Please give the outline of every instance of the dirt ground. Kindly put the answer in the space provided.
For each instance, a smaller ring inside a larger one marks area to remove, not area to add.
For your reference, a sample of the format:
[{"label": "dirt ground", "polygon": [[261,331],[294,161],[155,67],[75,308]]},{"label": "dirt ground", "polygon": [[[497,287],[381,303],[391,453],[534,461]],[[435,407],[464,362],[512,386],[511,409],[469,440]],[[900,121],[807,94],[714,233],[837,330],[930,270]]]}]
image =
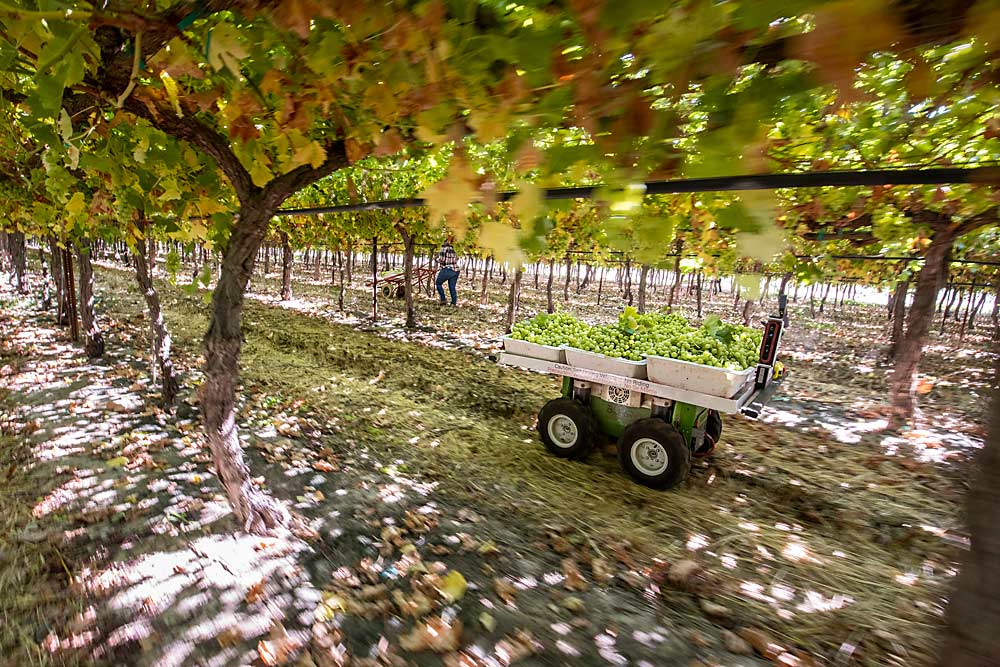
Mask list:
[{"label": "dirt ground", "polygon": [[[855,304],[813,320],[796,303],[784,350],[790,378],[762,421],[729,418],[717,454],[697,465],[686,485],[665,494],[632,484],[618,468],[612,445],[575,464],[547,456],[534,435],[534,415],[559,389],[552,378],[497,366],[487,359],[502,325],[505,285],[493,285],[486,306],[474,299],[454,310],[420,301],[421,330],[404,332],[397,303],[386,304],[381,324],[366,323],[367,294],[360,282],[348,295],[348,313],[337,313],[330,286],[300,280],[292,302],[277,304],[274,279],[257,279],[246,312],[240,426],[253,469],[276,495],[290,501],[321,535],[311,542],[254,539],[237,533],[201,437],[195,391],[200,375],[199,342],[206,326],[202,294],[160,284],[186,387],[176,415],[160,412],[148,370],[149,337],[140,298],[125,271],[104,267],[98,274],[98,307],[109,341],[107,358],[90,364],[48,313],[4,290],[1,297],[0,465],[3,530],[0,546],[0,665],[97,663],[123,665],[364,664],[511,664],[713,665],[792,664],[922,665],[931,663],[947,589],[965,541],[961,509],[969,453],[981,443],[989,345],[983,337],[935,340],[925,364],[924,427],[901,434],[881,433],[885,370],[878,363],[884,313]],[[574,297],[566,309],[605,318],[622,307],[616,293],[598,309],[589,292]],[[545,299],[528,282],[521,315],[533,313]],[[720,294],[705,310],[729,314],[732,297]]]}]

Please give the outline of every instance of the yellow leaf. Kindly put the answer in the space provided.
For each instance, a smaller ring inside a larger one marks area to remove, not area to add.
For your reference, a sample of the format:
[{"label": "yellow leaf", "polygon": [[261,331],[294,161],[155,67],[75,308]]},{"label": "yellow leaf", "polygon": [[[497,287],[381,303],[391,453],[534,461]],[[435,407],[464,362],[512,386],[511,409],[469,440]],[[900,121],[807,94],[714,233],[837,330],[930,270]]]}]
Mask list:
[{"label": "yellow leaf", "polygon": [[160,78],[163,83],[164,87],[178,117],[183,117],[183,113],[179,103],[178,90],[178,85],[168,72],[162,71],[160,74]]},{"label": "yellow leaf", "polygon": [[478,139],[483,143],[487,143],[506,136],[509,126],[509,120],[505,113],[500,113],[495,110],[484,111],[478,110],[474,110],[470,112],[469,119],[470,124],[474,130]]},{"label": "yellow leaf", "polygon": [[467,163],[461,157],[454,157],[451,162],[446,176],[440,181],[425,189],[421,196],[426,199],[431,222],[436,223],[443,219],[457,218],[464,220],[468,213],[469,204],[473,202],[477,196],[478,191],[474,183],[474,177]]},{"label": "yellow leaf", "polygon": [[737,282],[740,287],[740,296],[747,300],[753,300],[759,298],[761,291],[761,276],[758,274],[737,274]]},{"label": "yellow leaf", "polygon": [[444,599],[449,603],[455,602],[463,597],[466,591],[468,585],[466,580],[460,572],[453,570],[441,578],[438,590]]},{"label": "yellow leaf", "polygon": [[532,183],[525,182],[520,185],[518,194],[511,200],[511,207],[518,220],[523,225],[534,221],[540,213],[543,203],[543,198],[541,189],[536,185]]},{"label": "yellow leaf", "polygon": [[526,260],[518,242],[519,236],[518,231],[509,225],[495,220],[487,220],[481,225],[477,242],[480,247],[491,252],[498,262],[506,262],[518,266]]},{"label": "yellow leaf", "polygon": [[127,458],[122,456],[123,457],[117,457],[107,461],[105,465],[109,468],[120,468],[127,464],[128,460]]},{"label": "yellow leaf", "polygon": [[291,162],[292,168],[309,163],[313,168],[318,168],[325,161],[327,156],[324,147],[317,141],[309,141],[301,146],[295,147]]},{"label": "yellow leaf", "polygon": [[86,208],[86,200],[84,194],[80,192],[75,192],[66,205],[65,209],[68,215],[78,215],[84,212]]}]

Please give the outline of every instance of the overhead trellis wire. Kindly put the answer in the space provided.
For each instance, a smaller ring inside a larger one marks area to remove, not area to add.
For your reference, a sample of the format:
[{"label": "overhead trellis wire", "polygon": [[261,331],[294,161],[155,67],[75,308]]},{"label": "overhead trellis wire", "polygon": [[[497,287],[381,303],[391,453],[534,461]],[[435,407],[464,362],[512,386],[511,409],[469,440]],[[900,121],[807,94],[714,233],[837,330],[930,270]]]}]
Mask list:
[{"label": "overhead trellis wire", "polygon": [[[1000,167],[975,167],[970,168],[896,169],[845,171],[827,171],[778,174],[763,174],[689,179],[655,180],[643,183],[645,195],[738,191],[769,190],[788,188],[839,187],[898,185],[1000,184]],[[424,206],[428,203],[421,197],[280,210],[275,214],[282,217],[415,208]],[[542,190],[544,200],[594,199],[608,188],[604,185],[550,188]],[[510,201],[518,191],[498,193],[498,201]]]}]

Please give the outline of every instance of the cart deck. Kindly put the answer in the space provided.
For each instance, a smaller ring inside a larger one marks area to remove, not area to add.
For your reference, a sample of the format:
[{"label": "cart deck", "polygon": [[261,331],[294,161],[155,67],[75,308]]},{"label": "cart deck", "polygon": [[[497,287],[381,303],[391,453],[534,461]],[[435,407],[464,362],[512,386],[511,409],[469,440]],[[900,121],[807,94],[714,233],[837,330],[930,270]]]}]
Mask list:
[{"label": "cart deck", "polygon": [[750,405],[758,393],[752,381],[744,387],[733,397],[728,399],[643,380],[540,359],[501,352],[498,360],[499,364],[519,367],[558,376],[569,377],[574,379],[627,389],[649,395],[704,407],[726,414],[734,414],[742,412],[746,405]]}]

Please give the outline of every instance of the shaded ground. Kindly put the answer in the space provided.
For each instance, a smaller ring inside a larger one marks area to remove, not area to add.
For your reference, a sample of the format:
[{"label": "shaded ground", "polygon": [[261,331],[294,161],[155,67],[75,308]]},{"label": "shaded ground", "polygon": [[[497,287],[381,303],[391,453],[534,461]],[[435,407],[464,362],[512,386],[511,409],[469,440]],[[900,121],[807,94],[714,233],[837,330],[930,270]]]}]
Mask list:
[{"label": "shaded ground", "polygon": [[[805,649],[838,664],[928,664],[945,592],[963,536],[957,506],[964,488],[960,468],[915,460],[975,444],[975,416],[965,419],[965,441],[942,441],[936,431],[891,441],[860,428],[837,440],[843,425],[879,419],[871,403],[884,379],[848,369],[869,359],[869,342],[845,343],[842,332],[793,328],[789,334],[796,378],[769,423],[728,420],[718,455],[697,468],[686,486],[672,493],[656,493],[627,481],[611,452],[596,453],[583,465],[546,457],[532,432],[534,413],[557,389],[550,378],[499,368],[482,359],[503,306],[426,312],[445,332],[416,334],[441,350],[392,339],[401,333],[390,323],[376,335],[266,306],[248,306],[244,365],[246,434],[256,469],[282,498],[297,498],[300,511],[315,520],[323,539],[314,545],[259,544],[230,536],[231,522],[199,441],[195,412],[182,408],[179,420],[125,406],[148,392],[141,358],[148,345],[140,307],[126,275],[104,271],[99,291],[119,337],[103,365],[85,366],[69,357],[46,318],[5,307],[4,331],[20,331],[3,360],[22,369],[3,378],[23,424],[39,418],[32,459],[21,450],[16,475],[31,474],[20,504],[59,483],[64,501],[29,525],[18,544],[58,544],[81,608],[100,600],[93,629],[43,614],[18,644],[45,655],[32,641],[52,646],[91,631],[84,650],[112,656],[121,664],[237,664],[258,655],[257,641],[281,617],[293,643],[316,645],[306,622],[327,595],[335,594],[319,615],[343,623],[343,642],[354,655],[366,656],[383,635],[391,648],[415,623],[384,621],[381,603],[412,611],[419,590],[436,607],[428,615],[462,620],[470,653],[495,656],[539,643],[542,652],[524,662],[640,664],[751,664],[723,648],[723,627],[765,626],[777,644]],[[168,320],[176,333],[184,367],[197,368],[198,342],[205,328],[201,298],[165,287]],[[296,286],[308,298],[289,304],[333,316],[325,286]],[[437,582],[399,575],[401,557],[414,552]],[[435,588],[448,589],[459,571],[470,587],[456,605],[446,606]],[[927,401],[945,404],[967,387],[950,389],[939,381]],[[91,402],[89,414],[75,415],[59,400]],[[72,396],[71,377],[87,382],[86,398]],[[42,384],[30,375],[47,363],[55,374]],[[838,338],[837,354],[805,358]],[[42,582],[58,581],[61,565],[37,574]],[[174,486],[149,485],[153,475]],[[88,597],[85,581],[99,582]],[[517,610],[502,603],[512,593]],[[834,368],[834,383],[821,381]]]},{"label": "shaded ground", "polygon": [[[370,446],[397,427],[374,425],[381,389],[367,377],[356,379],[369,389],[332,424],[272,393],[256,394],[260,407],[247,407],[244,429],[253,464],[277,495],[291,499],[322,536],[310,545],[239,536],[185,407],[176,419],[140,404],[148,388],[131,342],[137,335],[123,309],[109,357],[96,365],[80,362],[77,349],[62,343],[46,317],[8,300],[4,305],[4,402],[13,438],[3,446],[4,469],[10,460],[21,492],[5,488],[3,504],[20,506],[19,520],[4,536],[5,573],[36,609],[10,604],[1,664],[97,662],[119,665],[233,665],[290,661],[306,648],[317,665],[336,664],[340,649],[353,656],[441,664],[433,652],[398,649],[433,638],[420,632],[425,618],[444,638],[441,652],[457,664],[548,664],[574,659],[589,664],[689,664],[692,659],[725,656],[720,630],[699,611],[697,599],[684,595],[666,605],[624,546],[606,553],[570,524],[546,527],[530,519],[533,509],[514,500],[457,501],[431,479],[406,473],[404,463]],[[729,656],[730,664],[761,664],[755,658]],[[22,567],[37,560],[49,566],[31,571]],[[323,653],[327,636],[336,650]]]}]

